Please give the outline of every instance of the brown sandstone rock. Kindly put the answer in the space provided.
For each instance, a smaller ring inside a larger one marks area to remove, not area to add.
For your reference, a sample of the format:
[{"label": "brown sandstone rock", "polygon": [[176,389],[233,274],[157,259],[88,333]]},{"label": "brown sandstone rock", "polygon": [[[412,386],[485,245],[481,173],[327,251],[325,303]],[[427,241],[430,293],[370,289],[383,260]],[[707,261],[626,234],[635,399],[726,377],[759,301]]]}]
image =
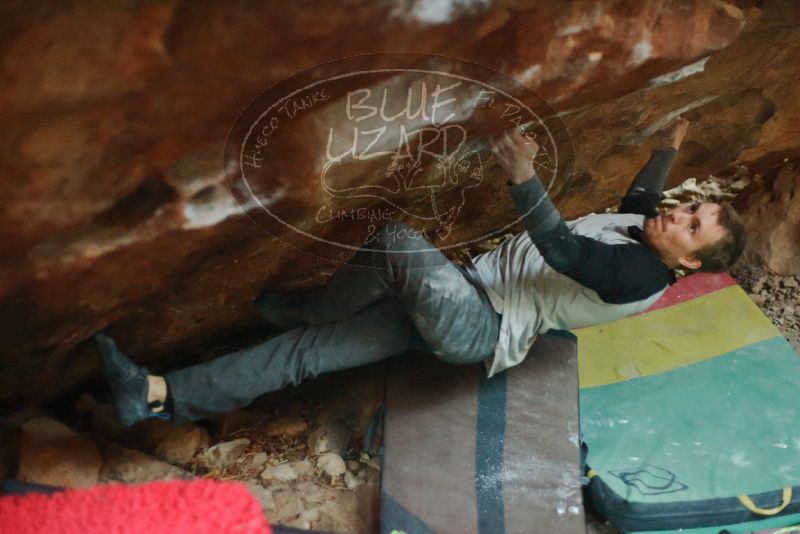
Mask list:
[{"label": "brown sandstone rock", "polygon": [[124,440],[126,435],[132,430],[121,424],[117,417],[116,410],[112,404],[98,403],[91,408],[90,417],[90,428],[93,435],[115,440]]},{"label": "brown sandstone rock", "polygon": [[300,417],[294,416],[288,416],[267,423],[264,427],[264,432],[267,436],[272,437],[280,436],[287,438],[295,438],[301,435],[308,430],[308,423]]},{"label": "brown sandstone rock", "polygon": [[248,426],[257,425],[263,418],[263,416],[247,410],[235,410],[230,412],[226,412],[215,416],[211,419],[216,428],[215,435],[216,439],[224,440],[234,432]]},{"label": "brown sandstone rock", "polygon": [[[304,288],[325,279],[337,266],[264,234],[243,213],[227,189],[220,155],[234,116],[267,86],[326,60],[368,52],[413,50],[463,58],[498,70],[531,87],[559,109],[576,145],[575,175],[562,177],[556,203],[568,218],[614,204],[652,148],[648,136],[681,112],[694,122],[669,183],[747,163],[759,173],[800,154],[799,37],[795,27],[800,5],[790,0],[763,3],[761,12],[748,2],[710,0],[656,1],[446,3],[438,10],[419,9],[420,2],[385,3],[355,0],[343,7],[337,3],[218,3],[210,1],[99,5],[83,0],[66,4],[11,2],[0,6],[3,120],[0,189],[5,204],[0,216],[0,344],[6,348],[0,368],[0,407],[8,413],[27,403],[55,397],[82,379],[99,376],[99,360],[87,341],[97,330],[108,329],[135,360],[157,366],[177,352],[232,335],[257,321],[251,302],[263,287]],[[511,204],[493,175],[494,186],[482,188],[459,216],[470,223],[453,232],[452,239],[472,238],[513,221]],[[320,194],[309,183],[301,183],[292,209],[306,209]],[[302,143],[286,155],[307,165]],[[765,241],[796,247],[781,231]],[[333,225],[328,232],[346,234],[345,229]],[[489,131],[499,125],[476,125]],[[313,213],[304,223],[314,227]]]},{"label": "brown sandstone rock", "polygon": [[193,476],[188,472],[178,467],[156,459],[140,451],[127,448],[106,440],[99,440],[98,445],[103,455],[103,462],[99,482],[111,482],[140,483],[158,480],[189,479]]},{"label": "brown sandstone rock", "polygon": [[165,439],[157,444],[152,453],[157,457],[173,464],[184,464],[189,463],[199,449],[208,447],[209,443],[209,437],[207,431],[199,426],[190,424],[175,426]]},{"label": "brown sandstone rock", "polygon": [[[800,160],[789,161],[774,169],[748,187],[739,198],[737,205],[748,229],[748,245],[747,252],[751,260],[758,261],[774,272],[781,275],[800,274],[800,203],[796,202],[800,194]],[[785,286],[791,288],[793,282],[783,282]]]},{"label": "brown sandstone rock", "polygon": [[318,455],[330,451],[342,455],[346,452],[350,437],[349,431],[342,425],[334,423],[330,423],[319,427],[310,434],[307,439],[307,443],[309,454],[314,455]]},{"label": "brown sandstone rock", "polygon": [[145,451],[164,461],[174,464],[187,464],[194,457],[198,450],[207,448],[210,444],[210,437],[205,429],[192,423],[176,424],[170,420],[150,418],[137,425],[124,436],[125,443]]},{"label": "brown sandstone rock", "polygon": [[30,420],[22,426],[21,432],[17,478],[22,481],[60,487],[87,487],[97,483],[103,461],[102,456],[93,442],[61,423],[45,417],[39,417]]},{"label": "brown sandstone rock", "polygon": [[164,461],[175,464],[188,464],[199,449],[208,447],[210,443],[208,432],[200,426],[190,423],[176,425],[173,421],[153,418],[148,419],[131,428],[121,425],[117,419],[114,407],[108,404],[98,403],[86,396],[82,396],[75,410],[89,414],[92,435],[114,440],[124,445],[145,451]]}]

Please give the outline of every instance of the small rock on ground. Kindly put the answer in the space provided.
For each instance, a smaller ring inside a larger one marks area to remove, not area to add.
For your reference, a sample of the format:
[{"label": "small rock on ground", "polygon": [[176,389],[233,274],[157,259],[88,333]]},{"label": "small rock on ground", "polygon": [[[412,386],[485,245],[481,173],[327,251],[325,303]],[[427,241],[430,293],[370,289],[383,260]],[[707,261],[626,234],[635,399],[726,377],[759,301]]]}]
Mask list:
[{"label": "small rock on ground", "polygon": [[256,470],[264,468],[266,464],[268,459],[268,455],[263,451],[255,454],[249,457],[247,461],[247,466],[248,468]]},{"label": "small rock on ground", "polygon": [[350,490],[353,490],[359,486],[365,484],[366,480],[360,477],[355,475],[348,471],[349,472],[345,472],[344,477],[345,486]]},{"label": "small rock on ground", "polygon": [[294,469],[287,463],[266,467],[261,474],[261,478],[267,481],[273,480],[286,481],[294,480],[298,478],[298,476]]},{"label": "small rock on ground", "polygon": [[340,455],[344,454],[347,448],[350,437],[348,430],[344,426],[337,424],[325,424],[314,430],[309,436],[307,440],[308,452],[312,455],[318,455],[327,452],[334,452]]},{"label": "small rock on ground", "polygon": [[[290,489],[281,489],[274,492],[273,493],[274,502],[275,504],[273,512],[276,512],[281,518],[294,518],[300,514],[303,510],[303,504],[299,495]],[[268,517],[273,517],[272,515],[268,515]]]},{"label": "small rock on ground", "polygon": [[195,455],[198,450],[207,448],[211,442],[207,431],[203,428],[191,423],[178,425],[168,420],[150,419],[145,436],[146,441],[144,448],[158,458],[173,464],[188,464]]},{"label": "small rock on ground", "polygon": [[322,472],[331,478],[334,479],[342,475],[346,472],[346,464],[340,455],[334,452],[326,452],[319,456],[317,463],[317,468]]},{"label": "small rock on ground", "polygon": [[204,451],[197,456],[199,463],[208,469],[215,469],[222,470],[236,461],[251,443],[249,439],[245,438],[240,438],[230,441],[220,443],[209,448]]},{"label": "small rock on ground", "polygon": [[310,503],[320,503],[324,501],[326,489],[314,482],[309,482],[298,483],[297,490],[302,496],[304,500]]},{"label": "small rock on ground", "polygon": [[245,483],[246,486],[260,504],[266,516],[268,510],[269,511],[275,508],[275,504],[272,492],[271,490],[266,488],[256,481],[251,480]]},{"label": "small rock on ground", "polygon": [[290,464],[297,475],[301,477],[305,476],[309,476],[313,475],[314,467],[310,461],[306,460],[301,460],[293,462]]},{"label": "small rock on ground", "polygon": [[749,265],[739,265],[730,273],[752,300],[773,323],[796,351],[800,352],[800,316],[798,312],[800,308],[800,289],[794,276],[783,276],[772,273],[761,267]]},{"label": "small rock on ground", "polygon": [[347,469],[353,472],[357,472],[361,469],[361,465],[358,461],[350,459],[346,460]]}]

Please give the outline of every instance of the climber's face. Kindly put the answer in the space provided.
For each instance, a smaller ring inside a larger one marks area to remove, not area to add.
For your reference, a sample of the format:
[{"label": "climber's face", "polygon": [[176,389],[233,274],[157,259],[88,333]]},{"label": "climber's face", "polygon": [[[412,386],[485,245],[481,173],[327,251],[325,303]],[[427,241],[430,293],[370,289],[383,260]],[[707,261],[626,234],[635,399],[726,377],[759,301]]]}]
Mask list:
[{"label": "climber's face", "polygon": [[693,269],[700,268],[701,262],[694,256],[698,251],[714,243],[725,236],[725,229],[717,223],[721,205],[714,203],[697,203],[689,205],[680,205],[668,213],[644,220],[643,241],[657,252],[664,262],[671,268],[682,267]]}]

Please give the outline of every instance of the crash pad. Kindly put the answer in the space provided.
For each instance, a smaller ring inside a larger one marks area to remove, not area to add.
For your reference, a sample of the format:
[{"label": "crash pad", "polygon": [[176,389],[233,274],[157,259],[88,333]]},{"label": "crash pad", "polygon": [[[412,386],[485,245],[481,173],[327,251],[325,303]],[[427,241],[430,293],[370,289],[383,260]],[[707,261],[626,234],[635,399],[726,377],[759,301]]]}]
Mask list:
[{"label": "crash pad", "polygon": [[443,364],[428,354],[397,358],[389,364],[387,384],[381,507],[381,532],[404,532],[408,534],[466,532],[501,534],[505,532],[585,532],[580,485],[577,390],[577,358],[574,336],[564,331],[540,336],[530,351],[536,354],[513,368],[487,379],[484,365],[456,366]]},{"label": "crash pad", "polygon": [[748,532],[761,528],[795,524],[800,506],[800,357],[744,292],[727,274],[699,274],[684,278],[668,289],[660,301],[644,313],[611,323],[575,330],[579,348],[581,433],[588,450],[589,493],[596,508],[621,530],[628,532],[694,529],[698,532]]}]

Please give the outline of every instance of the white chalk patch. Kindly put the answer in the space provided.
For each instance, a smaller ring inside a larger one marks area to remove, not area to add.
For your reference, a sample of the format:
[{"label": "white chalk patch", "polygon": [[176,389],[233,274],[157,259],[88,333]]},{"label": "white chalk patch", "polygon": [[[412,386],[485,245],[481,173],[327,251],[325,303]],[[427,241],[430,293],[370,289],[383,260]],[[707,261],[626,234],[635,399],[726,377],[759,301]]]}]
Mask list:
[{"label": "white chalk patch", "polygon": [[525,84],[529,84],[538,85],[541,81],[541,73],[542,69],[540,64],[536,64],[529,67],[523,71],[515,74],[513,76],[515,79]]},{"label": "white chalk patch", "polygon": [[572,35],[588,30],[596,25],[602,13],[602,4],[597,2],[591,14],[584,15],[577,21],[557,31],[556,35],[560,37]]},{"label": "white chalk patch", "polygon": [[587,26],[583,24],[573,24],[561,29],[561,30],[557,31],[556,36],[567,36],[579,33],[587,29]]},{"label": "white chalk patch", "polygon": [[594,52],[590,52],[587,56],[588,60],[593,63],[598,62],[603,57],[603,53],[598,51],[592,51]]},{"label": "white chalk patch", "polygon": [[133,231],[108,240],[98,241],[79,242],[77,245],[69,247],[66,253],[62,253],[63,261],[72,261],[76,259],[87,259],[101,256],[123,247],[131,245],[139,241],[139,236],[137,232]]},{"label": "white chalk patch", "polygon": [[646,30],[641,40],[634,45],[629,61],[629,65],[636,66],[640,65],[652,56],[652,46],[650,30]]},{"label": "white chalk patch", "polygon": [[633,145],[642,143],[651,136],[674,121],[677,117],[689,111],[705,105],[716,99],[718,96],[709,96],[691,102],[679,108],[665,114],[658,120],[643,128],[635,132],[620,139],[617,144],[624,145]]},{"label": "white chalk patch", "polygon": [[242,215],[260,206],[268,206],[283,197],[286,191],[285,187],[277,191],[270,196],[257,201],[251,198],[245,205],[241,205],[230,193],[225,187],[218,187],[211,199],[196,202],[190,201],[184,204],[182,211],[185,221],[181,228],[186,229],[194,229],[207,227],[215,225],[232,216]]},{"label": "white chalk patch", "polygon": [[415,0],[411,2],[405,1],[400,1],[390,13],[390,17],[399,18],[411,19],[422,24],[429,25],[442,24],[450,22],[456,19],[459,13],[477,7],[484,7],[489,4],[489,0]]},{"label": "white chalk patch", "polygon": [[648,84],[648,87],[655,87],[673,83],[677,81],[699,73],[704,71],[705,66],[710,57],[711,56],[707,56],[698,61],[685,66],[679,69],[652,79]]}]

